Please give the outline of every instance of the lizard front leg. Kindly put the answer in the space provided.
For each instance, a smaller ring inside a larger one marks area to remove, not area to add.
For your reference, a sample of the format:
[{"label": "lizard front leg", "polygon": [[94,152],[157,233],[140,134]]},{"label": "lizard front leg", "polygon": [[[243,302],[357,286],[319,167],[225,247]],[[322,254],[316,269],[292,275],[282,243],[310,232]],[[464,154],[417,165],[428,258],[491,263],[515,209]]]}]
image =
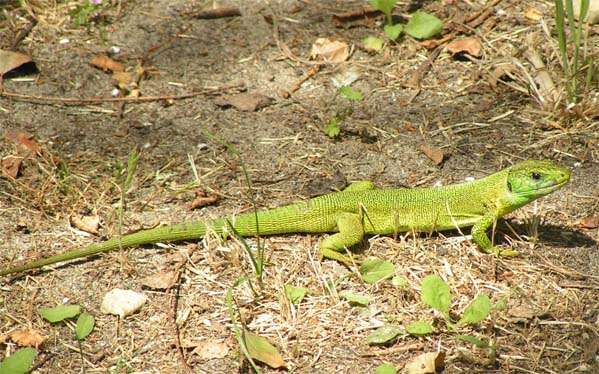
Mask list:
[{"label": "lizard front leg", "polygon": [[352,263],[349,258],[341,253],[345,250],[361,242],[364,235],[364,229],[360,215],[353,213],[340,213],[336,219],[337,227],[339,232],[326,238],[321,242],[320,251],[322,257],[338,261],[350,267]]},{"label": "lizard front leg", "polygon": [[496,216],[493,211],[483,216],[472,228],[472,238],[473,242],[479,246],[481,250],[487,253],[494,254],[501,256],[517,256],[518,252],[510,249],[504,250],[498,247],[493,245],[491,241],[487,235],[487,232],[492,226],[496,221]]}]

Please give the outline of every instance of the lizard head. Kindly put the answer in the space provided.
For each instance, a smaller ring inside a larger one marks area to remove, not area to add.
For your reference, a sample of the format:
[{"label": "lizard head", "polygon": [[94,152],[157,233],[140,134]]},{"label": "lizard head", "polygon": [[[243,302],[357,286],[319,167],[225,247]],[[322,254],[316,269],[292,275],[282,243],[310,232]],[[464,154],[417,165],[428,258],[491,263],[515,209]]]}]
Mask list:
[{"label": "lizard head", "polygon": [[530,160],[515,164],[508,169],[507,182],[507,188],[513,204],[521,206],[538,198],[546,195],[560,188],[569,181],[571,174],[569,169],[556,164],[550,161]]}]

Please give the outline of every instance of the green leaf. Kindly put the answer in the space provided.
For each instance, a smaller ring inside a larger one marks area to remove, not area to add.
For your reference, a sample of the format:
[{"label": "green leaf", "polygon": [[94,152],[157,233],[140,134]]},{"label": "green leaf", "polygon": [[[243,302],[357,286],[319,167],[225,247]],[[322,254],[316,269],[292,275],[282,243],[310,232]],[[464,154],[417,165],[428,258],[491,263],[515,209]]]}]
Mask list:
[{"label": "green leaf", "polygon": [[428,335],[434,332],[434,328],[429,322],[421,321],[415,321],[405,327],[407,332],[412,335],[417,336],[423,336]]},{"label": "green leaf", "polygon": [[75,333],[78,340],[83,340],[91,333],[93,329],[95,324],[95,320],[93,316],[89,314],[84,312],[84,313],[80,314],[77,320],[75,329]]},{"label": "green leaf", "polygon": [[497,311],[505,311],[507,308],[507,300],[505,297],[500,299],[495,303],[494,308]]},{"label": "green leaf", "polygon": [[24,348],[17,351],[10,356],[4,359],[0,364],[0,374],[23,374],[28,372],[32,366],[34,360],[37,354],[36,350],[32,348]]},{"label": "green leaf", "polygon": [[359,270],[361,274],[363,279],[366,283],[371,284],[376,283],[377,281],[391,277],[395,271],[394,265],[388,261],[375,258],[368,259],[360,266]]},{"label": "green leaf", "polygon": [[247,331],[243,332],[243,338],[249,354],[252,358],[267,364],[268,365],[273,368],[285,367],[285,363],[282,357],[278,351],[267,339]]},{"label": "green leaf", "polygon": [[350,101],[359,101],[363,100],[363,95],[360,91],[356,90],[349,86],[344,86],[339,89],[340,94],[345,98]]},{"label": "green leaf", "polygon": [[491,308],[491,303],[489,297],[485,294],[479,294],[464,311],[463,315],[459,322],[460,325],[471,324],[475,324],[485,319],[489,315]]},{"label": "green leaf", "polygon": [[284,293],[287,299],[293,304],[299,304],[306,294],[308,290],[306,288],[300,287],[295,287],[291,285],[285,283],[284,288]]},{"label": "green leaf", "polygon": [[391,283],[393,286],[402,290],[407,290],[409,287],[409,283],[408,279],[404,276],[394,276],[391,281]]},{"label": "green leaf", "polygon": [[73,318],[81,313],[81,307],[78,305],[59,305],[52,308],[43,308],[39,310],[40,315],[45,319],[52,323],[60,322],[66,319]]},{"label": "green leaf", "polygon": [[402,32],[403,30],[403,25],[401,24],[397,24],[393,25],[387,24],[389,25],[385,25],[384,30],[385,33],[390,40],[396,40]]},{"label": "green leaf", "polygon": [[341,298],[342,297],[346,300],[351,304],[353,305],[366,306],[370,303],[371,299],[370,297],[362,295],[356,294],[350,291],[342,291],[340,294]]},{"label": "green leaf", "polygon": [[421,11],[413,13],[411,19],[405,27],[405,32],[409,35],[417,39],[428,39],[440,33],[443,29],[443,24],[441,20],[435,16]]},{"label": "green leaf", "polygon": [[397,372],[396,368],[390,363],[384,363],[380,365],[375,369],[375,374],[396,374]]},{"label": "green leaf", "polygon": [[324,128],[324,131],[328,137],[334,138],[337,137],[340,133],[340,128],[341,120],[339,117],[335,116],[336,117],[331,118]]},{"label": "green leaf", "polygon": [[468,335],[458,335],[456,338],[459,340],[470,343],[478,348],[483,349],[488,348],[489,346],[488,342],[485,341],[478,338],[474,336]]},{"label": "green leaf", "polygon": [[384,43],[383,39],[378,38],[373,36],[369,36],[365,38],[364,37],[363,42],[364,48],[370,51],[380,51],[382,48]]},{"label": "green leaf", "polygon": [[391,325],[385,325],[375,330],[367,336],[367,343],[371,345],[380,345],[389,343],[395,339],[403,331],[399,327]]},{"label": "green leaf", "polygon": [[422,301],[427,305],[438,311],[442,312],[446,318],[447,317],[451,303],[451,294],[449,286],[437,275],[429,275],[423,279],[421,285],[422,291]]},{"label": "green leaf", "polygon": [[374,8],[382,12],[389,18],[390,18],[391,14],[392,11],[397,1],[398,0],[369,0],[370,5]]}]

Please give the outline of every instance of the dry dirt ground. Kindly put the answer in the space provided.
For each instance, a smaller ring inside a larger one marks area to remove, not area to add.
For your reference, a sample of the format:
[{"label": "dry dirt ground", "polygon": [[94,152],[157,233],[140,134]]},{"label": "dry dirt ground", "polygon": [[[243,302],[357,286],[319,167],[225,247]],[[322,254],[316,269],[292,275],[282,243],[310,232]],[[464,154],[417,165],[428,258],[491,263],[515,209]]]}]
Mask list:
[{"label": "dry dirt ground", "polygon": [[[0,177],[0,268],[23,259],[38,258],[142,228],[252,210],[251,195],[259,207],[271,207],[339,189],[351,180],[368,179],[382,187],[448,184],[485,175],[524,158],[548,158],[573,168],[573,181],[560,191],[513,214],[498,226],[495,240],[522,253],[517,258],[497,258],[481,253],[458,233],[369,238],[363,250],[369,255],[390,260],[408,285],[399,289],[387,281],[368,286],[355,273],[333,262],[318,260],[319,235],[284,235],[265,239],[267,262],[261,288],[255,280],[257,297],[246,284],[233,289],[241,324],[276,345],[291,373],[370,373],[384,361],[399,369],[422,352],[444,351],[446,372],[546,373],[599,372],[599,232],[592,219],[599,214],[599,151],[597,91],[587,90],[580,104],[567,110],[562,104],[543,110],[531,81],[537,74],[523,54],[533,44],[559,89],[563,88],[559,54],[553,30],[552,1],[495,1],[483,23],[464,31],[484,41],[482,58],[453,58],[442,46],[437,56],[408,36],[376,53],[365,51],[360,40],[369,35],[381,35],[382,15],[335,24],[331,15],[359,11],[364,1],[222,1],[218,4],[238,6],[243,16],[200,20],[188,15],[209,3],[186,1],[105,1],[105,7],[90,25],[75,26],[69,14],[77,2],[23,1],[23,5],[0,0],[0,49],[9,49],[16,35],[35,17],[38,22],[16,48],[31,55],[39,71],[6,77],[0,101],[1,157],[22,155],[23,142],[10,140],[11,134],[27,132],[42,151],[23,160],[18,178]],[[187,373],[184,359],[193,372],[251,372],[236,343],[225,302],[226,292],[240,276],[252,277],[251,265],[240,243],[209,238],[197,243],[176,243],[124,250],[52,267],[18,277],[0,279],[0,348],[5,355],[18,349],[10,335],[31,327],[46,336],[35,362],[38,373],[114,372]],[[451,286],[455,316],[481,291],[506,305],[477,326],[460,331],[496,343],[497,360],[461,341],[420,298],[419,283],[428,274],[438,274]],[[142,102],[76,101],[85,98],[109,98],[114,87],[110,74],[90,65],[92,57],[110,52],[114,45],[121,49],[110,56],[131,70],[141,63],[146,73],[138,85],[142,97],[163,97]],[[70,324],[48,324],[36,311],[63,303],[80,304],[97,319],[95,330],[83,343],[81,355]],[[399,20],[420,7],[445,20],[485,10],[485,1],[400,2],[394,12]],[[404,335],[384,347],[368,346],[366,336],[383,323],[402,325],[420,319],[436,322],[437,333],[421,338]],[[100,311],[102,297],[115,287],[145,292],[149,299],[139,312],[121,320]],[[319,36],[345,42],[353,48],[349,59],[341,64],[317,66],[308,60],[311,46]],[[253,112],[217,105],[240,91],[273,97],[271,104]],[[353,87],[364,93],[364,100],[351,103],[339,96],[331,78],[350,72],[359,76]],[[147,289],[144,279],[173,270],[180,275],[174,324],[174,290]],[[136,147],[142,152],[132,185],[124,195],[127,208],[119,214],[122,180],[128,154]],[[100,234],[86,236],[71,224],[72,216],[99,216]],[[290,305],[282,295],[283,284],[306,287],[310,293],[297,305]],[[323,133],[324,125],[333,115],[349,112],[335,140]],[[369,307],[354,307],[338,296],[344,289],[372,297]],[[190,210],[197,191],[219,198],[214,204]],[[442,150],[445,160],[438,166],[420,150],[422,144]],[[206,135],[206,131],[236,148],[243,160]],[[595,28],[588,44],[597,58],[599,34]],[[246,166],[254,192],[249,193],[242,166]],[[496,79],[497,67],[505,69],[503,79]],[[260,363],[263,373],[277,371]],[[197,94],[184,100],[176,97],[192,92]],[[541,217],[536,236],[534,217]]]}]

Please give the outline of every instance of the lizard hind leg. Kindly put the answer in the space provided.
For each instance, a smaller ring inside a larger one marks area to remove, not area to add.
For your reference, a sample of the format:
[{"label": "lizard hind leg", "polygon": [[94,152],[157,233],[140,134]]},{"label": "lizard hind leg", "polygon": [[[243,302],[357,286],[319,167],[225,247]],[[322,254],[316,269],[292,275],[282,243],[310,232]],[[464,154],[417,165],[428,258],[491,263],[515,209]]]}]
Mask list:
[{"label": "lizard hind leg", "polygon": [[351,182],[344,190],[343,188],[343,192],[351,192],[364,191],[376,189],[375,185],[372,181],[364,180],[359,180],[361,181],[357,181]]},{"label": "lizard hind leg", "polygon": [[364,236],[364,228],[362,223],[362,219],[359,214],[351,213],[340,213],[336,220],[337,226],[339,232],[324,239],[321,243],[320,248],[320,252],[323,258],[327,258],[341,262],[347,266],[351,266],[352,263],[348,257],[342,253],[348,248],[360,243]]}]

